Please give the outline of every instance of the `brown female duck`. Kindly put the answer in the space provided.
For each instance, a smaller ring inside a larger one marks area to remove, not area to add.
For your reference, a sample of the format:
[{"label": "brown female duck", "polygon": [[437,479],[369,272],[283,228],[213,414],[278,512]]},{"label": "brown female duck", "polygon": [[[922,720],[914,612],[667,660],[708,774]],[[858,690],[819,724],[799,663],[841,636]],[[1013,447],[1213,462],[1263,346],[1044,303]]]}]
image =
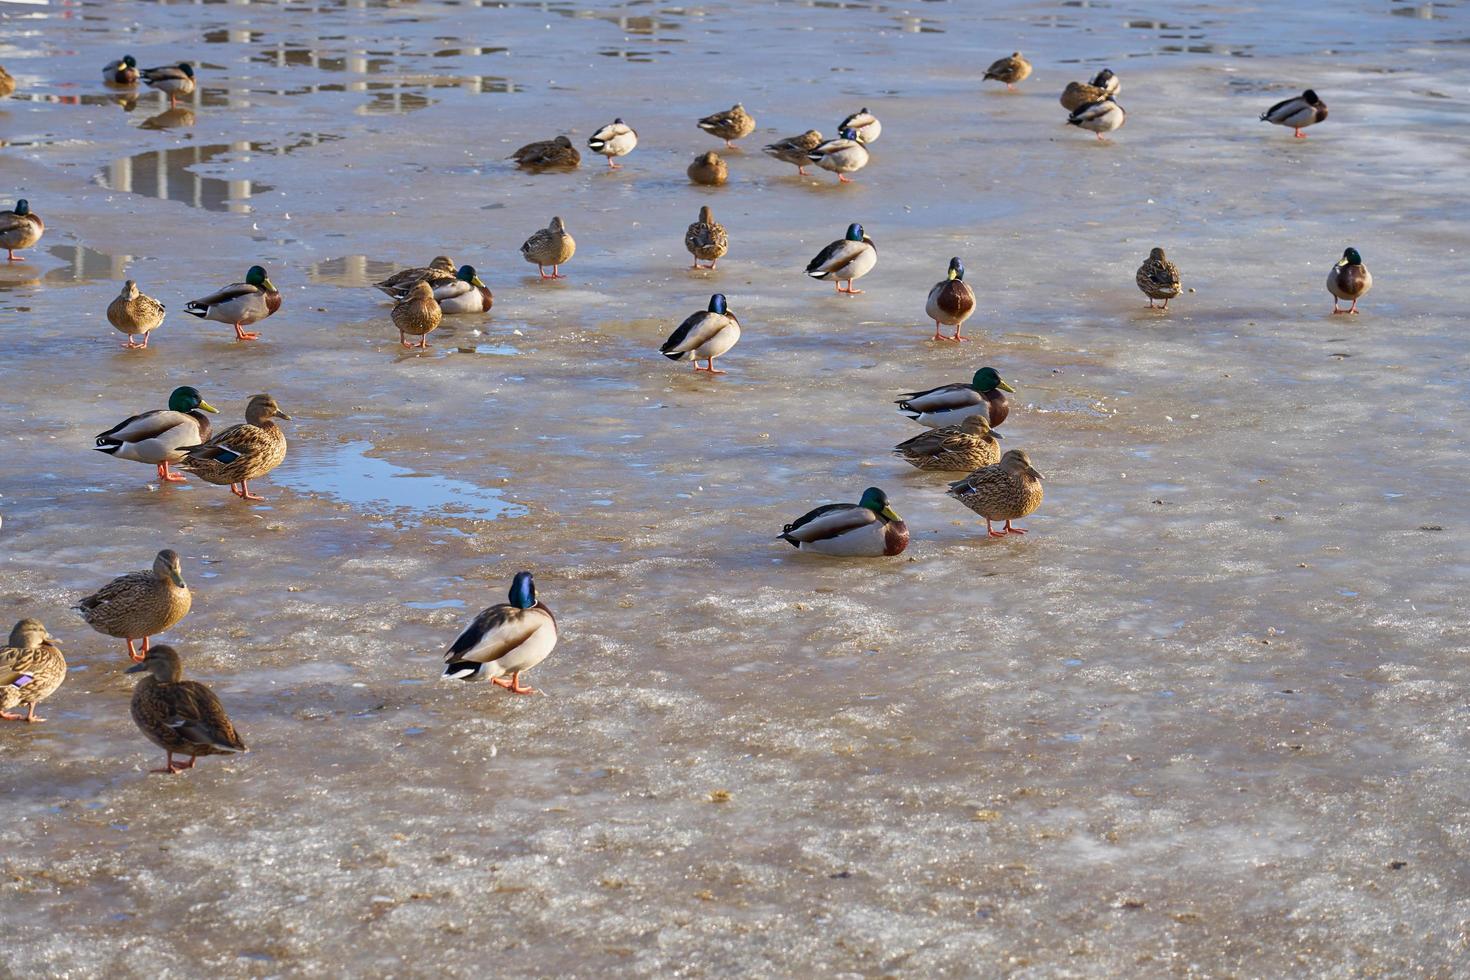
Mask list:
[{"label": "brown female duck", "polygon": [[[1026,453],[1021,450],[1009,450],[998,463],[977,470],[964,479],[950,484],[947,494],[986,519],[987,533],[994,538],[1009,534],[1026,534],[1024,530],[1012,527],[1011,522],[1034,513],[1043,500],[1042,474],[1033,467]],[[991,526],[992,521],[1005,521],[1003,530],[995,531]]]},{"label": "brown female duck", "polygon": [[[40,622],[34,619],[24,619],[17,623],[10,633],[8,645],[0,650],[0,719],[38,723],[46,720],[35,714],[36,705],[53,693],[66,678],[67,664],[54,639]],[[28,711],[23,715],[10,711],[18,707],[25,707]]]},{"label": "brown female duck", "polygon": [[[158,553],[150,570],[134,572],[118,577],[73,607],[94,630],[105,635],[125,639],[129,656],[133,661],[141,661],[149,649],[149,637],[166,631],[183,619],[191,608],[192,596],[182,576],[180,559],[176,552],[166,549]],[[135,639],[142,639],[142,654],[135,647]]]},{"label": "brown female duck", "polygon": [[[162,644],[153,648],[141,662],[127,669],[126,673],[146,673],[133,690],[130,712],[135,723],[147,738],[166,751],[166,766],[151,772],[174,774],[193,767],[198,756],[241,753],[248,751],[217,697],[202,683],[183,680],[181,660],[172,647]],[[187,762],[174,762],[174,754],[189,756]]]},{"label": "brown female duck", "polygon": [[276,418],[291,420],[291,416],[283,412],[270,394],[259,394],[252,397],[246,409],[246,422],[227,428],[202,445],[187,448],[179,467],[214,485],[230,485],[231,492],[245,500],[263,500],[261,496],[251,493],[247,481],[266,475],[285,459],[287,444],[283,431],[271,420]]}]

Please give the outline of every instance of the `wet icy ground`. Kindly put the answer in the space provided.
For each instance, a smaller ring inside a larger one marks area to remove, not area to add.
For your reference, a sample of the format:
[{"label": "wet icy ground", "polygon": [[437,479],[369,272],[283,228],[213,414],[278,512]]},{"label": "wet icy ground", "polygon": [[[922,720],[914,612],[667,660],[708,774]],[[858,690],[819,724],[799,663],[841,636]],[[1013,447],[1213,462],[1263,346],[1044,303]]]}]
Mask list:
[{"label": "wet icy ground", "polygon": [[[0,58],[22,91],[0,105],[4,198],[28,196],[49,230],[28,261],[0,269],[3,612],[41,617],[64,642],[73,671],[40,726],[0,728],[9,845],[0,850],[5,973],[52,975],[836,975],[1455,975],[1470,953],[1464,494],[1467,7],[1454,4],[1094,4],[829,4],[721,2],[701,7],[554,5],[77,5],[0,13]],[[253,752],[167,780],[128,718],[121,645],[90,632],[67,607],[164,546],[182,553],[196,606],[169,638],[225,701]],[[885,455],[916,428],[892,411],[894,393],[965,378],[993,364],[1020,390],[1005,436],[1050,478],[1025,540],[992,541],[936,478]],[[191,382],[233,422],[250,394],[269,389],[292,416],[290,456],[248,508],[213,486],[150,487],[150,469],[90,453],[91,435]],[[436,681],[442,646],[523,567],[562,622],[562,646],[529,677],[545,698]],[[445,251],[478,267],[497,295],[488,319],[457,318],[427,355],[402,353],[370,279]],[[915,532],[905,557],[867,564],[810,559],[771,539],[784,520],[881,484]],[[865,104],[885,120],[872,164],[847,188],[763,158],[759,143],[836,120]],[[501,159],[518,144],[568,129],[578,141],[620,114],[644,141],[615,175],[590,158],[575,175],[521,176]],[[671,328],[718,288],[746,326],[719,379],[697,378],[654,353]],[[246,348],[181,308],[260,260],[286,304]],[[154,92],[125,112],[92,79],[125,48],[146,64],[194,58],[203,84],[190,109],[162,119]],[[1107,146],[1062,125],[1059,89],[1106,64],[1120,72],[1129,122]],[[760,121],[721,189],[690,188],[683,166],[713,143],[692,121],[741,98]],[[800,266],[855,219],[878,241],[881,263],[851,300],[800,277]],[[963,349],[929,344],[922,298],[957,253],[981,297]],[[172,309],[148,352],[123,352],[102,311],[128,275]],[[515,247],[557,213],[580,242],[565,283],[539,284]],[[1348,243],[1361,249],[1378,282],[1357,319],[1327,316],[1326,269]],[[1145,309],[1132,272],[1152,244],[1167,246],[1192,289],[1164,316]],[[683,228],[708,201],[735,242],[716,273],[684,271]],[[1332,109],[1306,142],[1255,120],[1262,108],[1311,84]],[[985,64],[1019,46],[1038,67],[1016,96],[975,82]]]}]

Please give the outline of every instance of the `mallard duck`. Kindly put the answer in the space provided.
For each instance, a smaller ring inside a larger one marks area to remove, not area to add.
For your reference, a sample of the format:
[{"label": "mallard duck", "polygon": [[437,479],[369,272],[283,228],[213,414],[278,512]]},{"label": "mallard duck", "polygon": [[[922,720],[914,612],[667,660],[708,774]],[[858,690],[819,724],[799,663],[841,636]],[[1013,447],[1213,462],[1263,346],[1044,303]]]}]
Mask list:
[{"label": "mallard duck", "polygon": [[200,318],[233,325],[239,342],[259,338],[259,332],[245,332],[241,327],[261,321],[277,312],[282,302],[281,294],[275,289],[263,267],[256,265],[249,268],[245,281],[231,284],[210,295],[185,303],[185,312]]},{"label": "mallard duck", "polygon": [[533,575],[523,570],[514,576],[507,603],[496,604],[482,611],[449,647],[444,656],[446,664],[443,676],[467,681],[485,678],[515,694],[532,694],[536,689],[520,685],[520,675],[541,663],[554,650],[558,637],[556,620],[551,610],[537,599]]},{"label": "mallard duck", "polygon": [[847,174],[855,172],[866,166],[870,158],[869,152],[863,144],[857,140],[855,131],[851,129],[843,129],[838,138],[824,142],[809,152],[808,156],[811,161],[820,167],[836,173],[840,182],[851,182]]},{"label": "mallard duck", "polygon": [[706,205],[701,207],[697,221],[688,226],[685,238],[686,248],[694,258],[693,270],[701,269],[701,261],[709,262],[708,268],[712,270],[716,268],[717,260],[725,255],[728,249],[728,236],[725,227],[714,220],[710,206]]},{"label": "mallard duck", "polygon": [[244,500],[261,500],[265,498],[249,492],[248,481],[263,476],[278,466],[285,459],[287,444],[283,431],[271,419],[292,420],[290,416],[280,410],[275,400],[268,394],[257,394],[250,399],[245,414],[246,422],[228,428],[201,445],[186,448],[179,467],[215,485],[229,485],[232,493]]},{"label": "mallard duck", "polygon": [[432,285],[438,285],[455,277],[456,267],[449,257],[440,255],[435,257],[427,267],[418,267],[404,270],[374,284],[376,288],[395,300],[401,300],[414,285],[422,279],[429,279]]},{"label": "mallard duck", "polygon": [[727,148],[733,148],[733,140],[742,138],[754,131],[756,124],[755,119],[747,113],[742,104],[737,103],[730,109],[701,118],[697,124],[698,128],[726,141]]},{"label": "mallard duck", "polygon": [[[216,695],[202,683],[184,680],[180,658],[171,646],[161,644],[148,652],[142,661],[124,672],[148,674],[135,685],[131,700],[131,715],[136,725],[148,739],[167,752],[165,767],[150,772],[174,774],[193,767],[197,758],[206,755],[243,753],[248,751]],[[175,763],[174,754],[188,755],[188,761]]]},{"label": "mallard duck", "polygon": [[559,136],[551,140],[538,141],[527,144],[516,150],[511,156],[520,167],[532,170],[561,169],[575,169],[580,163],[580,155],[567,136]]},{"label": "mallard duck", "polygon": [[[853,281],[867,274],[875,266],[877,257],[876,247],[872,240],[865,235],[863,227],[856,222],[848,227],[845,237],[829,244],[805,268],[805,273],[815,279],[835,282],[837,292],[853,295],[864,292],[853,288]],[[845,280],[848,284],[845,290],[841,285]]]},{"label": "mallard duck", "polygon": [[186,482],[184,477],[170,472],[169,465],[183,460],[185,448],[199,445],[210,438],[211,424],[205,413],[217,413],[217,409],[205,402],[196,388],[182,385],[172,391],[167,409],[149,411],[129,418],[95,437],[94,450],[116,457],[156,465],[160,480],[167,482]]},{"label": "mallard duck", "polygon": [[[435,300],[433,288],[425,281],[420,281],[410,291],[409,295],[394,307],[391,314],[394,325],[399,330],[402,347],[427,348],[427,335],[439,327],[443,315],[439,303]],[[409,334],[421,338],[415,346],[406,338]]]},{"label": "mallard duck", "polygon": [[102,70],[103,79],[106,84],[117,86],[135,86],[139,80],[140,76],[136,61],[132,55],[126,55],[119,59],[108,63]]},{"label": "mallard duck", "polygon": [[[180,559],[176,552],[166,549],[158,553],[151,569],[131,573],[118,577],[73,607],[94,630],[105,635],[125,639],[129,656],[134,661],[141,661],[149,649],[149,637],[166,631],[183,619],[191,608],[192,596],[182,576]],[[142,654],[136,649],[134,641],[141,638]]]},{"label": "mallard duck", "polygon": [[840,503],[817,507],[791,523],[785,525],[779,537],[800,550],[838,557],[876,557],[897,555],[905,551],[909,538],[908,526],[891,507],[887,495],[880,488],[872,487],[865,490],[858,504]]},{"label": "mallard duck", "polygon": [[7,97],[14,93],[16,86],[15,79],[0,65],[0,98]]},{"label": "mallard duck", "polygon": [[[520,250],[525,260],[538,266],[538,273],[542,279],[567,278],[558,272],[558,267],[571,259],[575,252],[575,241],[567,231],[561,217],[552,217],[548,226],[536,232],[523,243]],[[544,271],[544,266],[552,266],[552,273],[548,276]]]},{"label": "mallard duck", "polygon": [[[961,332],[963,323],[972,315],[976,307],[976,298],[973,290],[964,280],[965,271],[961,258],[953,257],[949,264],[947,277],[931,288],[926,299],[926,314],[936,322],[934,340],[948,340],[959,342],[965,340]],[[942,336],[940,329],[941,324],[954,326],[954,335],[950,337]]]},{"label": "mallard duck", "polygon": [[1167,259],[1162,248],[1154,247],[1150,252],[1148,257],[1137,270],[1135,280],[1138,287],[1148,298],[1150,309],[1154,308],[1154,300],[1159,299],[1163,300],[1163,309],[1167,309],[1169,300],[1179,295],[1181,291],[1181,281],[1178,267]]},{"label": "mallard duck", "polygon": [[774,158],[797,166],[799,175],[806,175],[805,166],[810,162],[809,153],[825,141],[820,131],[812,129],[802,134],[781,140],[763,147],[763,151]]},{"label": "mallard duck", "polygon": [[1022,56],[1021,52],[1015,51],[1011,56],[997,60],[986,70],[982,80],[997,80],[1006,84],[1008,90],[1015,91],[1015,84],[1027,78],[1032,72],[1032,65]]},{"label": "mallard duck", "polygon": [[1001,456],[997,440],[1004,438],[993,430],[982,414],[971,414],[957,424],[929,430],[897,445],[891,452],[918,468],[927,470],[970,471],[997,462]]},{"label": "mallard duck", "polygon": [[[55,640],[41,623],[34,619],[23,619],[12,628],[7,646],[0,650],[0,719],[38,723],[46,720],[35,714],[36,705],[52,694],[64,681],[67,670],[66,661]],[[11,713],[16,707],[26,707],[26,714]]]},{"label": "mallard duck", "polygon": [[142,80],[151,88],[167,94],[171,108],[177,105],[177,97],[191,95],[195,90],[196,84],[192,67],[186,63],[180,63],[175,66],[163,66],[141,70]]},{"label": "mallard duck", "polygon": [[9,261],[18,261],[14,251],[29,248],[37,243],[43,235],[45,226],[41,218],[30,210],[29,202],[25,199],[18,199],[11,211],[0,211],[0,247],[6,248]]},{"label": "mallard duck", "polygon": [[[998,463],[978,469],[964,479],[950,484],[947,494],[986,519],[987,533],[993,537],[1002,537],[1008,534],[1026,534],[1024,530],[1012,527],[1010,522],[1030,515],[1038,509],[1043,499],[1042,474],[1033,467],[1026,453],[1021,450],[1009,450]],[[991,527],[992,521],[1005,521],[1003,530],[997,532]]]},{"label": "mallard duck", "polygon": [[[107,320],[119,331],[127,335],[126,349],[147,348],[150,333],[161,324],[165,316],[165,307],[161,302],[139,291],[135,281],[130,279],[126,281],[119,295],[110,302],[106,310]],[[142,343],[134,343],[133,334],[142,334]]]},{"label": "mallard duck", "polygon": [[[1360,254],[1355,248],[1349,247],[1344,252],[1341,259],[1330,270],[1327,280],[1327,288],[1334,297],[1333,314],[1345,313],[1358,314],[1357,302],[1373,285],[1371,274],[1362,261]],[[1341,301],[1352,301],[1348,310],[1340,310],[1337,303]]]},{"label": "mallard duck", "polygon": [[1121,90],[1120,79],[1109,69],[1103,69],[1089,82],[1070,82],[1060,97],[1060,104],[1070,113],[1089,103],[1100,101],[1110,96],[1116,96]]},{"label": "mallard duck", "polygon": [[1003,380],[993,368],[983,367],[975,373],[971,383],[950,384],[923,391],[905,394],[897,402],[900,412],[923,425],[934,428],[956,424],[971,414],[985,414],[991,427],[998,427],[1006,420],[1009,410],[1009,400],[1005,392],[1014,393],[1015,389]]},{"label": "mallard duck", "polygon": [[1126,120],[1126,111],[1109,96],[1099,101],[1088,103],[1072,113],[1068,118],[1068,124],[1094,132],[1099,141],[1105,141],[1104,133],[1111,132],[1121,127]]},{"label": "mallard duck", "polygon": [[[713,368],[713,359],[724,354],[738,342],[741,332],[739,321],[727,308],[726,297],[722,294],[713,294],[710,299],[707,309],[693,314],[684,320],[660,348],[660,352],[672,360],[690,359],[696,371],[705,370],[713,375],[727,373]],[[702,358],[708,361],[707,368],[700,368],[698,362]]]},{"label": "mallard duck", "polygon": [[687,175],[693,183],[709,186],[723,185],[728,180],[728,167],[724,160],[714,151],[709,151],[696,157],[687,169]]},{"label": "mallard duck", "polygon": [[493,294],[479,277],[473,266],[465,265],[460,268],[451,280],[433,285],[432,294],[444,315],[488,312],[493,304]]},{"label": "mallard duck", "polygon": [[1307,127],[1322,122],[1328,117],[1328,109],[1313,90],[1308,89],[1300,96],[1278,102],[1260,115],[1261,120],[1274,124],[1293,128],[1295,138],[1303,139],[1307,136],[1301,130]]},{"label": "mallard duck", "polygon": [[838,126],[839,131],[850,129],[854,131],[856,139],[866,145],[876,142],[881,134],[882,128],[881,122],[871,113],[867,107],[863,107],[859,111],[848,116]]},{"label": "mallard duck", "polygon": [[615,169],[619,167],[613,158],[627,155],[636,147],[638,140],[637,133],[620,118],[616,118],[612,123],[602,127],[589,138],[588,145],[591,150],[607,157],[609,166]]}]

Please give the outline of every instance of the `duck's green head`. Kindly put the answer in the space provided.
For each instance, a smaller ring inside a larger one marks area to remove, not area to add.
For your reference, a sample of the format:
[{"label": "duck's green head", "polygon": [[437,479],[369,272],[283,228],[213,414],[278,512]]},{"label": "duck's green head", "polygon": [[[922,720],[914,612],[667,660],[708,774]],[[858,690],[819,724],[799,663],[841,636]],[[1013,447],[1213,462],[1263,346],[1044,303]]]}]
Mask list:
[{"label": "duck's green head", "polygon": [[192,67],[187,63],[181,63],[177,66],[183,74],[192,79],[194,75]]},{"label": "duck's green head", "polygon": [[708,312],[723,315],[727,313],[727,306],[726,297],[722,294],[713,294],[710,299],[708,307]]},{"label": "duck's green head", "polygon": [[524,570],[515,574],[509,593],[509,600],[511,605],[521,609],[529,609],[537,603],[533,574]]},{"label": "duck's green head", "polygon": [[950,261],[948,269],[948,278],[951,280],[963,281],[965,272],[964,265],[959,257],[953,257]]},{"label": "duck's green head", "polygon": [[891,507],[886,493],[881,488],[869,487],[863,494],[858,505],[890,521],[902,521],[900,517]]},{"label": "duck's green head", "polygon": [[465,265],[460,267],[457,273],[457,278],[479,288],[483,288],[485,286],[478,276],[474,267],[469,265]]},{"label": "duck's green head", "polygon": [[269,292],[277,291],[267,276],[266,270],[262,267],[257,265],[252,267],[247,271],[246,278],[246,283],[259,288],[263,288]]},{"label": "duck's green head", "polygon": [[14,215],[23,216],[30,214],[30,207],[27,199],[20,199],[16,201],[13,211]]},{"label": "duck's green head", "polygon": [[971,383],[971,387],[978,392],[985,393],[998,388],[1003,391],[1014,393],[1015,389],[1001,378],[996,370],[990,367],[983,367],[976,372]]},{"label": "duck's green head", "polygon": [[131,55],[125,55],[122,60],[123,65],[128,68],[136,68],[137,64],[135,58]]},{"label": "duck's green head", "polygon": [[1362,261],[1360,253],[1353,247],[1346,248],[1338,265],[1361,265]]},{"label": "duck's green head", "polygon": [[191,386],[182,386],[177,388],[171,393],[168,403],[168,408],[172,411],[182,413],[189,413],[196,409],[211,413],[217,413],[218,410],[203,400],[197,389]]},{"label": "duck's green head", "polygon": [[863,242],[865,235],[862,225],[858,223],[852,223],[848,228],[845,237],[847,241]]}]

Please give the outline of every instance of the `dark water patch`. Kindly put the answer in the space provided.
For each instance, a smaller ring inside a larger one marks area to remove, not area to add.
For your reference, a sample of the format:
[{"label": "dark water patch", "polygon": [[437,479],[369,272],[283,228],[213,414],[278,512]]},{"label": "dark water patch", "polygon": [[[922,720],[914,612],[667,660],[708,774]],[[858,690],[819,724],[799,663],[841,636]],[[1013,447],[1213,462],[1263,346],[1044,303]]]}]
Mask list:
[{"label": "dark water patch", "polygon": [[195,168],[211,164],[246,163],[251,154],[287,155],[303,149],[340,139],[336,134],[297,134],[294,141],[287,143],[240,141],[234,143],[183,146],[137,154],[113,161],[93,177],[95,182],[110,190],[181,202],[190,206],[212,211],[245,213],[250,210],[248,199],[274,189],[270,185],[244,178],[217,177],[198,173]]}]

